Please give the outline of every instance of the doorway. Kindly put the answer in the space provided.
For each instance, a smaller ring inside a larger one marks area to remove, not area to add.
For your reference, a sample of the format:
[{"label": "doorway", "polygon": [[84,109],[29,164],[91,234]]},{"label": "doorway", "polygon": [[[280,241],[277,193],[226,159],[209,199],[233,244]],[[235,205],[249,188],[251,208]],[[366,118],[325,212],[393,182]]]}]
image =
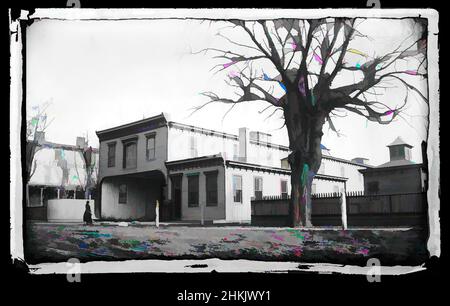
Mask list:
[{"label": "doorway", "polygon": [[171,175],[172,189],[172,196],[171,196],[173,203],[172,216],[174,220],[181,220],[181,201],[182,189],[181,191],[182,183],[182,175],[173,175],[172,177]]}]

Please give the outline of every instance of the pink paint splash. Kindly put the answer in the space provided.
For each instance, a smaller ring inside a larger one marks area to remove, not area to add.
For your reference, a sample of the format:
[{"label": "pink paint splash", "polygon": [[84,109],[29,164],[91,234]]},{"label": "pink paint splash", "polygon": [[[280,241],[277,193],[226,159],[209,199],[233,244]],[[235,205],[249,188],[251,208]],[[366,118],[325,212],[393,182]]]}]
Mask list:
[{"label": "pink paint splash", "polygon": [[298,88],[300,92],[303,96],[306,96],[306,91],[305,87],[304,78],[302,75],[299,80],[298,87]]},{"label": "pink paint splash", "polygon": [[403,72],[407,73],[405,74],[413,75],[417,75],[417,71],[413,70],[407,70]]},{"label": "pink paint splash", "polygon": [[321,64],[323,64],[323,62],[320,56],[318,55],[314,52],[313,56],[316,61]]},{"label": "pink paint splash", "polygon": [[284,241],[284,237],[279,235],[273,234],[272,233],[272,237],[277,240],[282,241]]},{"label": "pink paint splash", "polygon": [[292,45],[292,49],[295,50],[297,49],[297,44],[294,42],[292,42],[291,45]]},{"label": "pink paint splash", "polygon": [[228,73],[229,77],[238,77],[239,75],[240,74],[235,71],[232,71]]},{"label": "pink paint splash", "polygon": [[362,248],[357,251],[358,254],[363,254],[361,255],[367,256],[369,252],[369,250],[365,248]]},{"label": "pink paint splash", "polygon": [[337,246],[337,247],[334,248],[335,251],[342,254],[347,253],[349,253],[347,249],[346,248]]},{"label": "pink paint splash", "polygon": [[225,68],[231,67],[230,66],[235,64],[237,62],[233,61],[232,62],[224,64],[223,65],[224,69]]},{"label": "pink paint splash", "polygon": [[394,111],[392,110],[388,110],[390,111],[386,111],[385,114],[386,115],[390,115],[394,113]]},{"label": "pink paint splash", "polygon": [[300,247],[296,247],[294,250],[294,252],[295,256],[300,257],[302,254],[302,249]]}]

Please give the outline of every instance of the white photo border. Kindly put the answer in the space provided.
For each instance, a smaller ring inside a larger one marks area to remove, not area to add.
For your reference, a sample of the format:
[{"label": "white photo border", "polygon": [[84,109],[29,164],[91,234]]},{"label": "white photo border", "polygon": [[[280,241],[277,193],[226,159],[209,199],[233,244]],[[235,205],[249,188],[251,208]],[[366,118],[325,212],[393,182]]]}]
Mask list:
[{"label": "white photo border", "polygon": [[[22,87],[23,62],[22,53],[21,20],[44,19],[73,20],[120,20],[143,19],[245,19],[251,20],[260,19],[293,18],[353,17],[370,18],[396,18],[419,17],[428,19],[428,74],[429,120],[427,147],[429,189],[427,193],[429,234],[427,248],[431,256],[440,257],[441,251],[439,210],[440,206],[439,194],[440,190],[439,113],[439,96],[438,11],[431,9],[265,9],[91,9],[67,8],[65,9],[37,9],[32,13],[22,9],[19,19],[12,20],[10,11],[10,71],[11,75],[10,92],[10,157],[11,178],[10,190],[11,254],[12,260],[24,261],[23,230],[23,194],[20,131],[21,127]],[[308,263],[308,268],[300,269],[301,262],[270,262],[246,260],[222,260],[213,258],[202,260],[151,260],[99,261],[80,264],[80,272],[85,273],[181,272],[210,272],[214,270],[218,272],[266,272],[285,273],[289,271],[306,271],[322,273],[367,274],[372,267],[366,267],[317,263],[313,264]],[[68,270],[66,263],[44,263],[28,266],[31,274],[66,274]],[[425,270],[424,264],[420,266],[410,266],[380,267],[380,275],[400,275]],[[192,266],[197,264],[207,265],[199,269]]]}]

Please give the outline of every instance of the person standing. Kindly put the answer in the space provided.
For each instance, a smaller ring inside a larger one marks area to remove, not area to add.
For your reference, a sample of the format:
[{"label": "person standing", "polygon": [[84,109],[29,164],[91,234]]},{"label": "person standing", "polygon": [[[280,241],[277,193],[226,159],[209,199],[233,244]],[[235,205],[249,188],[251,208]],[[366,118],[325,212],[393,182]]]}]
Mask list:
[{"label": "person standing", "polygon": [[90,205],[89,206],[89,201],[86,201],[85,211],[83,217],[83,221],[84,221],[86,225],[91,225],[93,224],[92,219],[92,215]]}]

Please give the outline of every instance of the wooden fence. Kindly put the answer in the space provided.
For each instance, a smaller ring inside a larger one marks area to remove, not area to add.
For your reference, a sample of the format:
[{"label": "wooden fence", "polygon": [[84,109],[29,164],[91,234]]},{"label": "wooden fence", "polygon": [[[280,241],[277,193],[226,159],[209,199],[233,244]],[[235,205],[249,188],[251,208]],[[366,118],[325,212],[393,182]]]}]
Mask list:
[{"label": "wooden fence", "polygon": [[[347,222],[348,226],[425,226],[427,218],[427,209],[426,192],[387,194],[377,194],[371,195],[360,192],[348,192],[346,195],[346,200]],[[288,226],[289,202],[290,198],[283,198],[279,196],[269,196],[259,200],[253,200],[251,205],[252,207],[252,223],[257,225]],[[322,226],[342,226],[341,193],[312,194],[312,221],[313,225]]]}]

